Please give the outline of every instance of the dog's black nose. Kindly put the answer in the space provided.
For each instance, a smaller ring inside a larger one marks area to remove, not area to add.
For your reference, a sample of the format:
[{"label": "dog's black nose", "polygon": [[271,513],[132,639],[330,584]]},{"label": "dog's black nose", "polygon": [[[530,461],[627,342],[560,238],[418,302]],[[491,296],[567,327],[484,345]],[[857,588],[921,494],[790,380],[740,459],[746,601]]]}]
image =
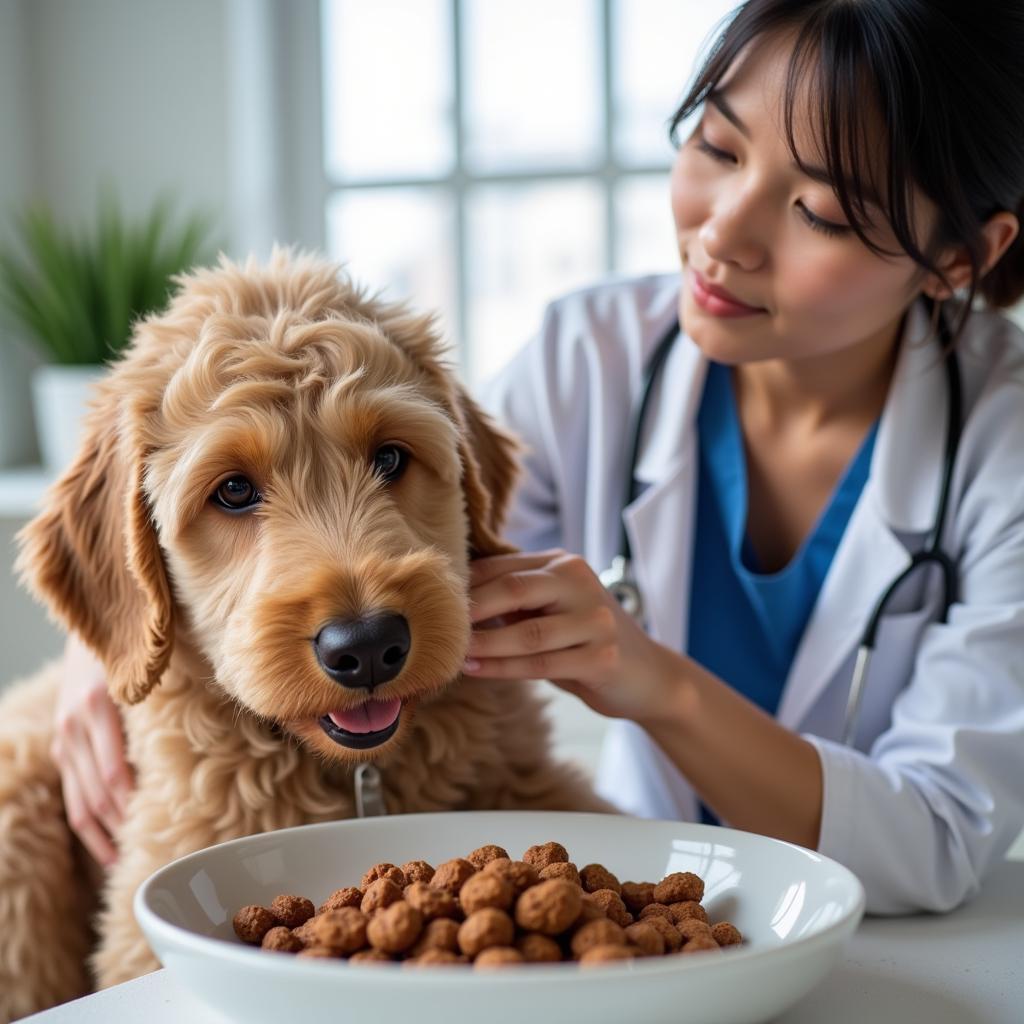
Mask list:
[{"label": "dog's black nose", "polygon": [[372,689],[396,677],[406,661],[410,646],[410,635],[407,620],[402,616],[394,613],[347,621],[333,620],[324,626],[313,641],[313,646],[320,664],[326,673],[336,682],[347,687]]}]

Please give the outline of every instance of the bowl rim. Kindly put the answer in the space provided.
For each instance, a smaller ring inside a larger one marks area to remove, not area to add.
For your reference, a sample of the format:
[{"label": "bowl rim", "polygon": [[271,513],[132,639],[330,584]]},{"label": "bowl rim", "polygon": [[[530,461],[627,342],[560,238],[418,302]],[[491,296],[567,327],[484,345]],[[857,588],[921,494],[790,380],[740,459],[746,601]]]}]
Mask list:
[{"label": "bowl rim", "polygon": [[[812,946],[826,948],[842,941],[858,927],[865,910],[866,897],[862,883],[850,869],[825,855],[790,842],[734,828],[665,819],[638,819],[620,815],[582,812],[501,810],[433,812],[319,822],[237,837],[179,857],[153,872],[135,891],[132,910],[144,932],[156,934],[166,945],[191,954],[209,954],[250,969],[259,964],[261,971],[292,976],[306,974],[321,979],[344,963],[346,969],[340,977],[351,978],[353,983],[381,982],[383,967],[388,983],[423,985],[448,984],[456,977],[468,984],[493,984],[524,980],[521,972],[501,970],[467,970],[465,965],[434,966],[429,970],[411,970],[398,961],[392,965],[373,963],[358,966],[339,958],[335,960],[299,959],[294,956],[270,956],[260,948],[200,934],[166,920],[148,905],[147,899],[168,872],[186,870],[190,861],[202,859],[221,847],[248,842],[271,841],[282,833],[361,827],[386,820],[429,821],[436,825],[438,816],[545,816],[591,820],[623,817],[630,821],[681,827],[693,833],[726,841],[731,834],[784,847],[837,873],[852,890],[853,900],[840,918],[816,932],[769,947],[729,950],[724,957],[642,957],[602,966],[601,971],[585,971],[588,983],[638,974],[648,977],[688,970],[717,971],[736,963],[771,958],[776,962],[800,956]],[[530,965],[530,978],[553,984],[579,982],[580,965],[569,962]]]}]

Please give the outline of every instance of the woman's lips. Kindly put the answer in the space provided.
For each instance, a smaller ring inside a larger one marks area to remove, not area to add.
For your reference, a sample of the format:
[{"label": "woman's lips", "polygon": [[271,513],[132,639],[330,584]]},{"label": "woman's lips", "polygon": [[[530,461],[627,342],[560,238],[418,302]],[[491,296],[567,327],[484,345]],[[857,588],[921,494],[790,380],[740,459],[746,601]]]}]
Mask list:
[{"label": "woman's lips", "polygon": [[691,269],[690,273],[691,289],[696,304],[702,309],[712,315],[720,317],[741,317],[750,316],[767,312],[762,308],[753,307],[740,302],[723,289],[710,284],[697,272]]}]

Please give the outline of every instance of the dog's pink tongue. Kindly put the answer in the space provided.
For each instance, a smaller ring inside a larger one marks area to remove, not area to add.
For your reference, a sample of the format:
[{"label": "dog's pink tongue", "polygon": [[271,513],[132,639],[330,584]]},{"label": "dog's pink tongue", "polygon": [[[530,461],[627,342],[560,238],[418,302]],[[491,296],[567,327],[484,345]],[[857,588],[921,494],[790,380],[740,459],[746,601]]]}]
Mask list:
[{"label": "dog's pink tongue", "polygon": [[395,698],[387,701],[369,700],[355,709],[329,712],[330,719],[340,728],[353,733],[366,733],[380,731],[387,728],[395,722],[401,709],[401,699]]}]

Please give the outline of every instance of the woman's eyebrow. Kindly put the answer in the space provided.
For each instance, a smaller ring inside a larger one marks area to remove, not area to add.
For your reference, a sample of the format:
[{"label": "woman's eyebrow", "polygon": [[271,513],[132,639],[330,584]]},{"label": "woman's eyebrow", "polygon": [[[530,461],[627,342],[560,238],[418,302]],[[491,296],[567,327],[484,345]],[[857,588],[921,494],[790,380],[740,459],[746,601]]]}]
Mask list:
[{"label": "woman's eyebrow", "polygon": [[[750,129],[736,113],[730,105],[721,91],[712,91],[706,98],[721,114],[728,121],[748,140],[751,136]],[[791,165],[796,171],[817,182],[835,188],[834,180],[825,168],[816,165],[800,164],[794,159]],[[865,203],[873,205],[884,212],[884,205],[878,193],[868,184],[861,183],[860,193]],[[847,195],[856,195],[858,191],[853,180],[844,178]]]},{"label": "woman's eyebrow", "polygon": [[719,91],[712,91],[708,96],[708,100],[722,115],[727,120],[736,127],[739,132],[746,138],[750,139],[750,130],[735,112],[725,98],[724,94]]}]

